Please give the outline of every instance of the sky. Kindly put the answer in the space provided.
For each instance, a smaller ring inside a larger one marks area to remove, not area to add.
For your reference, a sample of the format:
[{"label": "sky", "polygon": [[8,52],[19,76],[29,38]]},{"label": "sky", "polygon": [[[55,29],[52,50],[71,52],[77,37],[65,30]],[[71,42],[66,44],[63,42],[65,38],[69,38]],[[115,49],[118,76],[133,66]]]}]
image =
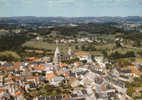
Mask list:
[{"label": "sky", "polygon": [[90,17],[111,16],[123,16],[121,17],[128,16],[142,16],[142,0],[0,0],[0,17],[22,16],[30,16],[51,17],[57,16],[70,17]]}]

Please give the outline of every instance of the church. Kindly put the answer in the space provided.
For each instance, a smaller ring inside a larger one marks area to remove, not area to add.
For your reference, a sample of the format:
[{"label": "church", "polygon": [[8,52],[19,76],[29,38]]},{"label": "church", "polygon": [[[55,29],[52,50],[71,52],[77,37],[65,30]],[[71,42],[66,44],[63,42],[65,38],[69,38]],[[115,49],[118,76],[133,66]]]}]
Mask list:
[{"label": "church", "polygon": [[59,49],[58,44],[57,46],[54,54],[53,63],[56,64],[60,64],[60,62],[68,60],[77,58],[81,61],[82,61],[86,60],[88,64],[89,63],[92,63],[93,62],[92,57],[88,52],[81,52],[73,53],[71,47],[68,48],[68,50],[67,54],[61,54],[60,50]]},{"label": "church", "polygon": [[66,55],[61,53],[59,49],[58,45],[57,45],[54,55],[53,62],[54,64],[58,64],[63,61],[68,60],[75,58],[74,53],[73,55],[72,50],[70,46]]}]

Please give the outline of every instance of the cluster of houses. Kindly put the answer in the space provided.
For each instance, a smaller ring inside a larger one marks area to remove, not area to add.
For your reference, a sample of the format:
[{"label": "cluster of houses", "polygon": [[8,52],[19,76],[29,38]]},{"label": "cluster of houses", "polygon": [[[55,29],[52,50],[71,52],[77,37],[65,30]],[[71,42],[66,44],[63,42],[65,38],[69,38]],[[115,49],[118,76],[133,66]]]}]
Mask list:
[{"label": "cluster of houses", "polygon": [[[80,52],[73,54],[71,50],[71,48],[69,48],[68,53],[68,59],[72,59],[76,56],[79,60],[80,61],[76,61],[71,64],[62,63],[62,59],[59,48],[57,46],[54,57],[52,63],[49,57],[38,58],[32,57],[31,57],[20,62],[0,62],[0,100],[26,100],[25,96],[25,92],[28,93],[32,90],[36,90],[37,88],[38,87],[44,84],[48,81],[50,85],[54,85],[54,86],[58,87],[60,83],[64,82],[68,82],[71,86],[73,89],[70,95],[45,96],[37,96],[32,100],[131,100],[133,99],[126,94],[127,89],[124,81],[132,81],[134,76],[135,77],[139,77],[142,73],[138,68],[137,66],[142,63],[140,60],[139,63],[135,63],[135,66],[129,66],[126,68],[115,67],[110,69],[106,69],[106,64],[110,63],[102,57],[95,57],[93,60],[90,54],[86,52]],[[84,60],[86,60],[86,63],[83,63]]]},{"label": "cluster of houses", "polygon": [[69,43],[77,43],[75,42],[79,43],[86,42],[90,43],[95,42],[93,40],[87,37],[83,38],[82,36],[82,38],[72,39],[62,39],[61,38],[60,43],[66,43],[64,44]]}]

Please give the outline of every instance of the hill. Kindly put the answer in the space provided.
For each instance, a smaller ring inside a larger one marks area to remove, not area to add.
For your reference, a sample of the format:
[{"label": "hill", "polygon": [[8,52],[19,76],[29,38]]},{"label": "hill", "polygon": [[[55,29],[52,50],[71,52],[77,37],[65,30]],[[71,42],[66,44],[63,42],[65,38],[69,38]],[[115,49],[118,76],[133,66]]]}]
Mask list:
[{"label": "hill", "polygon": [[100,17],[42,17],[28,16],[24,16],[22,17],[1,17],[0,19],[0,23],[5,24],[5,23],[20,24],[47,24],[45,25],[50,24],[50,25],[53,24],[63,24],[67,23],[65,24],[70,23],[107,23],[111,22],[120,23],[131,23],[131,22],[133,23],[142,22],[142,17],[136,16],[120,17],[112,17],[108,16]]}]

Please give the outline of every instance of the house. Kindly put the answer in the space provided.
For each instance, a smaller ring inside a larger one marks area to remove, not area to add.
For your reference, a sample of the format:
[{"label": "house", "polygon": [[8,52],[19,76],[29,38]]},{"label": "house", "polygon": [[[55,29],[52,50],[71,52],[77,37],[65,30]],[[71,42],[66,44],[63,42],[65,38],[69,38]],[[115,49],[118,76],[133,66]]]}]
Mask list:
[{"label": "house", "polygon": [[[45,52],[42,50],[35,50],[34,52],[37,54],[43,54]],[[40,59],[37,59],[37,61],[40,61]]]},{"label": "house", "polygon": [[0,89],[0,100],[2,100],[3,96],[4,96],[5,90],[4,89]]},{"label": "house", "polygon": [[86,71],[81,71],[81,70],[78,72],[76,72],[76,77],[80,79],[83,79],[86,73],[87,74],[88,73],[87,69]]},{"label": "house", "polygon": [[142,88],[141,87],[137,87],[139,88],[136,88],[134,93],[132,94],[134,98],[135,97],[137,96],[138,97],[142,96],[141,95]]},{"label": "house", "polygon": [[65,72],[64,75],[67,80],[69,77],[69,72]]},{"label": "house", "polygon": [[50,62],[51,61],[51,57],[43,57],[39,60],[45,62]]},{"label": "house", "polygon": [[0,75],[0,87],[4,85],[3,82],[4,84],[4,76],[2,75]]},{"label": "house", "polygon": [[115,68],[111,70],[111,74],[114,76],[119,77],[119,71]]},{"label": "house", "polygon": [[38,35],[35,39],[35,40],[39,41],[41,39]]},{"label": "house", "polygon": [[19,33],[23,30],[20,29],[16,29],[12,30],[12,32]]},{"label": "house", "polygon": [[34,69],[38,71],[44,70],[46,67],[46,65],[44,64],[39,65],[35,64]]},{"label": "house", "polygon": [[131,70],[126,68],[124,69],[122,69],[118,67],[116,67],[116,71],[117,75],[119,72],[119,75],[122,75],[132,77],[134,76]]},{"label": "house", "polygon": [[98,64],[95,65],[95,70],[98,71],[104,72],[103,71],[104,69]]},{"label": "house", "polygon": [[60,84],[64,79],[64,77],[60,77],[62,76],[58,77],[54,77],[49,81],[50,83],[51,84],[55,86],[59,86],[59,82]]},{"label": "house", "polygon": [[1,66],[7,63],[6,61],[0,61],[0,64]]},{"label": "house", "polygon": [[127,76],[121,75],[117,78],[119,78],[119,80],[126,81],[130,81],[128,82],[132,81],[132,78]]},{"label": "house", "polygon": [[80,62],[74,62],[74,66],[78,67],[82,64]]},{"label": "house", "polygon": [[34,61],[37,59],[35,57],[30,57],[26,60],[33,62],[31,61]]},{"label": "house", "polygon": [[70,39],[69,38],[68,43],[75,43],[75,40],[74,39]]},{"label": "house", "polygon": [[78,57],[76,58],[79,58],[80,61],[84,61],[85,60],[89,63],[93,62],[92,61],[92,58],[90,54],[87,52],[78,52],[74,54]]},{"label": "house", "polygon": [[38,83],[38,77],[34,76],[26,76],[25,79],[27,82],[32,82],[37,85]]},{"label": "house", "polygon": [[139,71],[137,67],[132,65],[133,66],[128,66],[125,68],[123,69],[126,70],[124,69],[129,70],[131,71],[131,76],[134,77],[138,77],[142,75],[142,72]]},{"label": "house", "polygon": [[104,72],[95,70],[96,69],[92,66],[88,66],[88,70],[89,70],[94,73],[100,75],[105,75],[105,73]]},{"label": "house", "polygon": [[95,78],[94,79],[95,83],[100,85],[104,82],[103,78],[97,77]]},{"label": "house", "polygon": [[46,74],[46,80],[51,80],[52,78],[56,77],[55,73],[52,71],[47,71]]},{"label": "house", "polygon": [[[83,96],[84,95],[82,91],[80,90],[82,89],[76,89],[72,92],[75,94],[80,97],[81,96]],[[86,93],[87,93],[87,92],[86,91]]]},{"label": "house", "polygon": [[15,100],[24,100],[24,91],[20,90],[16,91],[14,96],[15,98]]},{"label": "house", "polygon": [[92,89],[88,87],[89,88],[86,88],[87,95],[89,96],[95,93],[93,91]]},{"label": "house", "polygon": [[64,98],[66,97],[62,96],[58,95],[60,96],[39,96],[34,98],[33,100],[34,100],[71,100],[66,98],[66,99]]},{"label": "house", "polygon": [[138,65],[142,65],[142,58],[136,58],[134,62],[134,64]]},{"label": "house", "polygon": [[63,39],[61,39],[60,42],[63,43],[67,43],[67,40]]},{"label": "house", "polygon": [[26,91],[28,91],[30,89],[31,90],[35,90],[36,88],[36,87],[35,83],[31,82],[25,82],[24,85]]},{"label": "house", "polygon": [[90,40],[87,36],[86,38],[81,38],[76,41],[81,42],[87,42],[92,43],[94,41]]},{"label": "house", "polygon": [[107,97],[108,99],[107,93],[101,92],[100,93],[96,93],[95,95],[97,99],[98,100],[108,100]]},{"label": "house", "polygon": [[76,77],[76,73],[72,72],[70,72],[69,75],[70,79],[72,77]]},{"label": "house", "polygon": [[15,62],[13,65],[13,66],[16,71],[20,70],[20,62]]},{"label": "house", "polygon": [[130,99],[126,98],[127,94],[126,96],[121,93],[118,93],[116,94],[119,100],[134,100],[132,99],[128,98]]},{"label": "house", "polygon": [[77,78],[73,77],[72,76],[69,82],[70,83],[72,87],[76,87],[80,85],[80,81],[77,80]]},{"label": "house", "polygon": [[95,57],[95,61],[102,67],[104,68],[105,67],[104,58],[101,56],[97,57]]}]

